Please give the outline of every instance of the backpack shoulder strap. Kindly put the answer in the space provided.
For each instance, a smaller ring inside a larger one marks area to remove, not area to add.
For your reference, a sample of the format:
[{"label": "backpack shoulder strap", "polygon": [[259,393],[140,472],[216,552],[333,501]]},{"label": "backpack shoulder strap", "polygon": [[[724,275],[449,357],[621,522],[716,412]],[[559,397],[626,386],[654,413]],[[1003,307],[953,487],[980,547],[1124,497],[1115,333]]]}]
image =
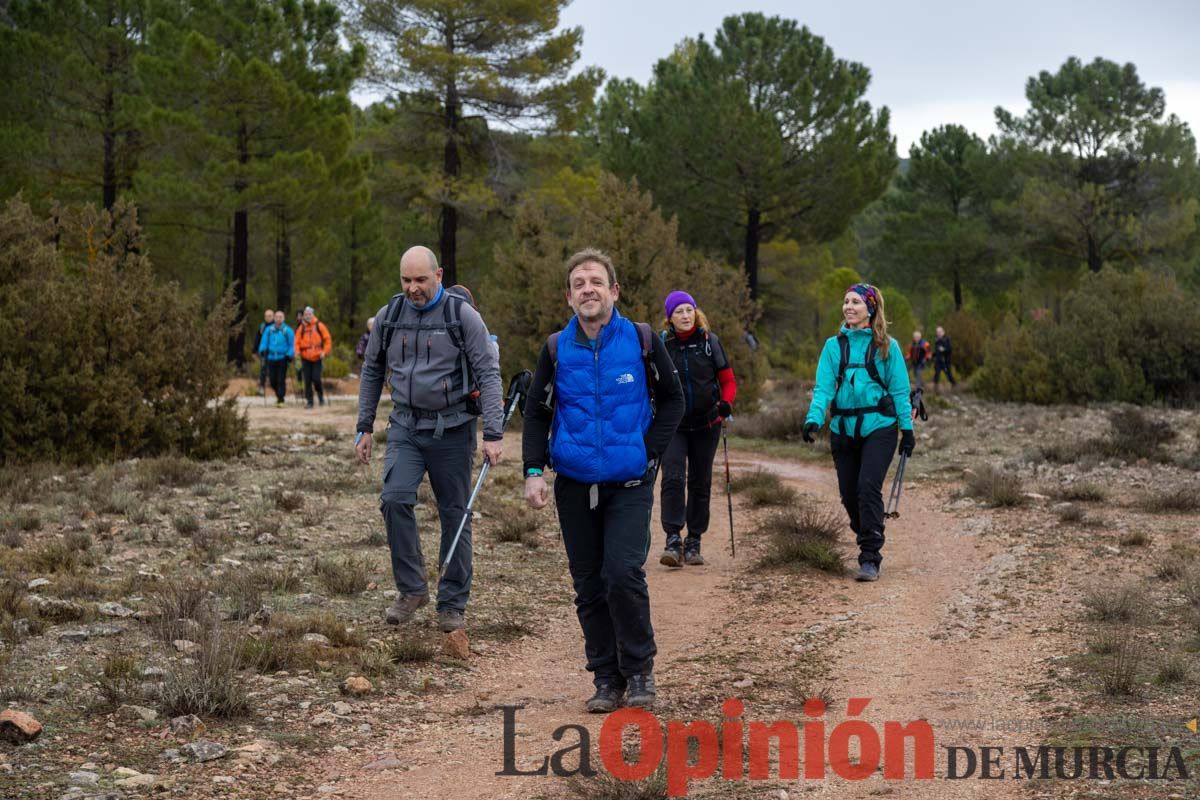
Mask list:
[{"label": "backpack shoulder strap", "polygon": [[558,341],[561,331],[555,331],[548,336],[546,342],[546,346],[551,362],[551,370],[548,382],[544,388],[544,393],[543,406],[552,413],[554,409],[554,398],[556,381],[557,363],[557,349]]},{"label": "backpack shoulder strap", "polygon": [[648,323],[640,322],[634,322],[638,331],[641,348],[642,358],[646,375],[647,388],[650,398],[652,414],[656,407],[656,386],[660,377],[657,366],[653,357],[653,343],[654,333],[652,328]]},{"label": "backpack shoulder strap", "polygon": [[878,348],[873,335],[868,346],[865,359],[865,367],[868,373],[869,377],[887,391],[887,385],[880,375],[875,361],[878,350]]},{"label": "backpack shoulder strap", "polygon": [[382,325],[381,344],[378,356],[379,362],[386,368],[388,352],[395,328],[396,322],[402,312],[405,298],[403,293],[396,293],[390,300],[384,312],[382,320],[377,320],[377,324]]},{"label": "backpack shoulder strap", "polygon": [[458,362],[462,377],[463,392],[468,394],[472,389],[469,361],[466,355],[465,338],[462,331],[461,312],[462,304],[468,302],[464,296],[457,291],[448,290],[445,297],[443,317],[448,335],[459,353]]},{"label": "backpack shoulder strap", "polygon": [[840,360],[836,379],[834,396],[836,401],[836,396],[844,380],[846,371],[850,360],[849,341],[847,335],[839,332],[837,338],[840,354]]}]

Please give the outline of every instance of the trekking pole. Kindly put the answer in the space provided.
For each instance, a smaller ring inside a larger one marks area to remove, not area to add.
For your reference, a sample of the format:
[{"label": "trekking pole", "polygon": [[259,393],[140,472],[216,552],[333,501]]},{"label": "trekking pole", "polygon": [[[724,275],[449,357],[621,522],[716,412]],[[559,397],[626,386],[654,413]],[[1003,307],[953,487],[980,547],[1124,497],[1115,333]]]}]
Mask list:
[{"label": "trekking pole", "polygon": [[888,510],[884,513],[884,518],[894,519],[899,517],[899,506],[905,469],[908,458],[906,454],[901,454],[899,464],[896,471],[890,493],[887,505]]},{"label": "trekking pole", "polygon": [[[472,513],[473,506],[492,464],[485,456],[481,470],[469,499],[462,519],[444,561],[439,567],[439,579],[444,578],[466,524]],[[520,399],[527,395],[532,376],[527,369],[512,377],[509,384],[502,423],[502,432],[520,404]]]},{"label": "trekking pole", "polygon": [[722,421],[722,435],[724,454],[726,482],[726,491],[728,507],[730,533],[731,557],[736,557],[736,549],[734,533],[733,512],[733,507],[731,489],[731,478],[728,451],[726,428],[726,421]]}]

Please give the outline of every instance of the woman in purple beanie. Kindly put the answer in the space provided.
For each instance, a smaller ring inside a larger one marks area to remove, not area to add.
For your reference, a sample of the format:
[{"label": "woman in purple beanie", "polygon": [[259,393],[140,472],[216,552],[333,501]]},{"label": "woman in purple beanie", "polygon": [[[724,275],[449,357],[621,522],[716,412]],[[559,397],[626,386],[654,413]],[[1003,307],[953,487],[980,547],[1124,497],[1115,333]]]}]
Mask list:
[{"label": "woman in purple beanie", "polygon": [[[705,564],[701,552],[701,538],[709,525],[712,467],[724,419],[731,415],[736,392],[736,382],[724,350],[692,296],[685,291],[673,291],[665,298],[662,336],[677,370],[686,400],[685,414],[661,460],[661,523],[666,535],[666,544],[659,563],[671,567]],[[687,539],[680,538],[686,525]]]}]

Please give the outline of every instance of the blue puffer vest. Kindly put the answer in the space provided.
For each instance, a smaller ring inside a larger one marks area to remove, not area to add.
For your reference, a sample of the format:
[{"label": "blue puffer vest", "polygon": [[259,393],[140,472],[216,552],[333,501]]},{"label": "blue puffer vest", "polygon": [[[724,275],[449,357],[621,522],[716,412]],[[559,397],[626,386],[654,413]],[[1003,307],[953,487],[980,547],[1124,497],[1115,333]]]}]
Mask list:
[{"label": "blue puffer vest", "polygon": [[556,472],[574,480],[587,483],[624,482],[642,477],[648,467],[644,436],[651,424],[652,414],[639,335],[635,325],[625,319],[614,309],[610,322],[602,328],[593,348],[576,340],[578,321],[573,317],[558,338],[555,384],[555,409],[550,445],[551,463]]}]

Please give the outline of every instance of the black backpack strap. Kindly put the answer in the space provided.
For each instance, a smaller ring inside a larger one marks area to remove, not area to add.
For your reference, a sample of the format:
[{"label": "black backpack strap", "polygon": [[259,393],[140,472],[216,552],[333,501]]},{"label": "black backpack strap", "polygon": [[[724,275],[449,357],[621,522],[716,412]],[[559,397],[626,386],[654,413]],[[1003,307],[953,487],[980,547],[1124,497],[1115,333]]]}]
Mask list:
[{"label": "black backpack strap", "polygon": [[461,306],[466,300],[456,292],[447,291],[444,308],[443,317],[447,332],[453,345],[459,350],[458,363],[461,374],[463,395],[468,395],[473,391],[469,360],[466,355],[465,340],[462,330],[461,313]]},{"label": "black backpack strap", "polygon": [[849,351],[849,341],[847,336],[843,333],[839,333],[837,337],[840,353],[840,359],[837,376],[835,382],[834,398],[832,406],[835,414],[837,409],[836,402],[836,398],[844,381],[846,371],[849,365],[850,356]]},{"label": "black backpack strap", "polygon": [[382,325],[381,344],[377,359],[381,367],[385,370],[387,369],[387,355],[394,332],[397,326],[397,321],[402,312],[405,298],[403,293],[398,293],[391,298],[386,308],[381,321],[377,319],[377,324]]},{"label": "black backpack strap", "polygon": [[639,334],[643,362],[645,370],[647,387],[649,393],[652,415],[656,409],[656,387],[659,377],[658,369],[653,357],[653,343],[654,333],[652,328],[648,323],[640,322],[634,322]]},{"label": "black backpack strap", "polygon": [[870,378],[887,391],[888,387],[881,377],[878,370],[875,360],[878,352],[878,348],[873,336],[868,346],[865,361],[865,367]]},{"label": "black backpack strap", "polygon": [[561,331],[556,331],[549,335],[546,342],[546,345],[552,366],[548,382],[544,389],[544,394],[543,405],[548,411],[553,412],[554,408],[554,397],[556,381],[557,363],[557,349],[558,341]]}]

